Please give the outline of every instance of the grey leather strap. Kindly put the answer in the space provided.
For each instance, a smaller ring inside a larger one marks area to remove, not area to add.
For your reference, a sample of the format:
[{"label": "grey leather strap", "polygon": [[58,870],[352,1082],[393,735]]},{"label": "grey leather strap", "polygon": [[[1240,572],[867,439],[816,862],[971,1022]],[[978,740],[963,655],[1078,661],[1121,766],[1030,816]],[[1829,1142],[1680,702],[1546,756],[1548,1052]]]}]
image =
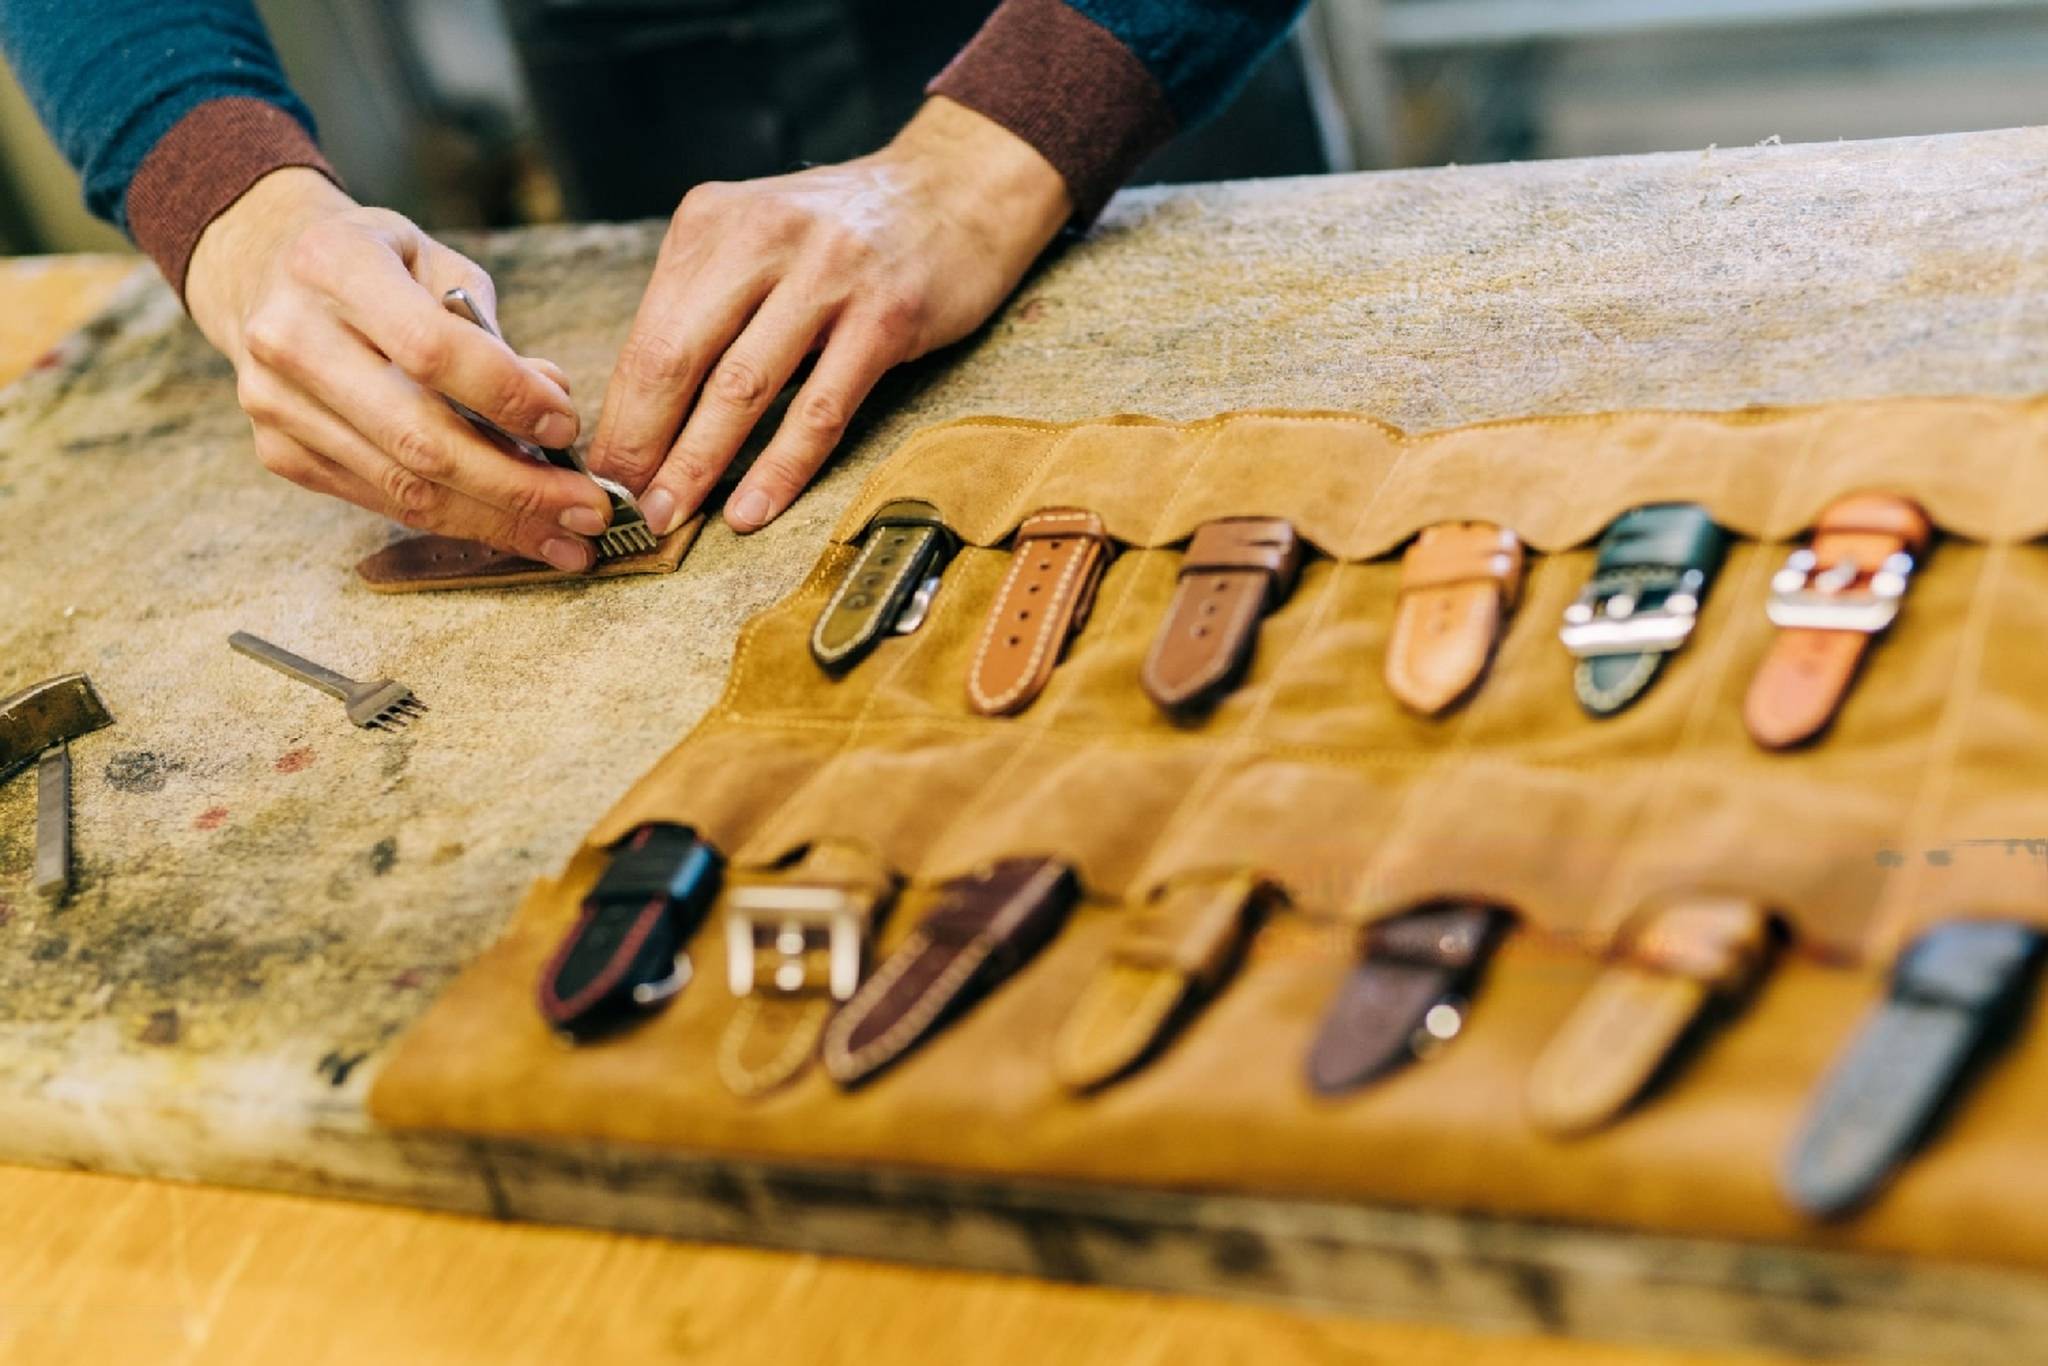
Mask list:
[{"label": "grey leather strap", "polygon": [[1896,964],[1886,1002],[1875,1011],[1836,1064],[1788,1156],[1783,1175],[1783,1192],[1794,1205],[1818,1217],[1840,1216],[1867,1202],[1920,1145],[1946,1106],[1958,1099],[1972,1071],[2004,1036],[2030,993],[2046,941],[2040,931],[2012,921],[1963,921],[1929,930],[1904,951]]}]

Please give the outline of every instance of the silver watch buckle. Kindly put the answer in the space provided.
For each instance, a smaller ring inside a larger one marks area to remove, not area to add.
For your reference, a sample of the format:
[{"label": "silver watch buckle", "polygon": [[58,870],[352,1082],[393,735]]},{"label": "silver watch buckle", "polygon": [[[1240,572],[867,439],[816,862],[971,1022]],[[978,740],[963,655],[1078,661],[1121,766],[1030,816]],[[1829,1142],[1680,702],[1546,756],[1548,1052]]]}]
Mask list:
[{"label": "silver watch buckle", "polygon": [[1793,551],[1782,568],[1773,576],[1766,614],[1775,625],[1787,628],[1853,631],[1874,634],[1885,630],[1897,616],[1915,564],[1911,554],[1902,550],[1889,555],[1861,589],[1855,587],[1863,572],[1853,561],[1843,560],[1823,568],[1811,547]]},{"label": "silver watch buckle", "polygon": [[1596,583],[1588,585],[1566,609],[1559,637],[1573,657],[1588,658],[1620,654],[1663,653],[1679,650],[1694,629],[1706,580],[1705,571],[1689,567],[1654,607],[1643,607],[1641,591],[1622,588],[1601,592]]},{"label": "silver watch buckle", "polygon": [[[746,996],[760,989],[784,996],[802,993],[809,979],[805,958],[822,947],[827,955],[828,990],[833,999],[845,1002],[858,989],[866,957],[869,914],[861,899],[844,887],[819,884],[737,886],[728,893],[726,923],[729,986],[734,996]],[[768,983],[760,982],[757,973],[762,948],[771,949],[775,967]]]}]

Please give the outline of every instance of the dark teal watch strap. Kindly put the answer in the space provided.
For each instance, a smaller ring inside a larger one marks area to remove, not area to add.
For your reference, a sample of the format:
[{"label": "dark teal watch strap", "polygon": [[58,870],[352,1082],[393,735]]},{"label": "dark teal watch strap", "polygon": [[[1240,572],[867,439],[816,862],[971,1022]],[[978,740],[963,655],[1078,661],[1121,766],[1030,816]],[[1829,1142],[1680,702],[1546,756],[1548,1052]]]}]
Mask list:
[{"label": "dark teal watch strap", "polygon": [[1578,660],[1573,686],[1582,705],[1595,716],[1608,716],[1624,709],[1644,693],[1691,632],[1700,605],[1726,552],[1727,534],[1704,509],[1694,504],[1666,503],[1634,508],[1616,520],[1602,537],[1592,578],[1566,612],[1561,638]]},{"label": "dark teal watch strap", "polygon": [[1875,1011],[1835,1065],[1790,1152],[1783,1173],[1783,1191],[1793,1204],[1818,1218],[1844,1214],[1867,1201],[1920,1144],[1944,1108],[1960,1096],[1977,1064],[2003,1040],[2029,995],[2046,940],[2040,931],[2012,921],[1966,921],[1945,925],[1925,933],[1899,956],[1886,1002]]}]

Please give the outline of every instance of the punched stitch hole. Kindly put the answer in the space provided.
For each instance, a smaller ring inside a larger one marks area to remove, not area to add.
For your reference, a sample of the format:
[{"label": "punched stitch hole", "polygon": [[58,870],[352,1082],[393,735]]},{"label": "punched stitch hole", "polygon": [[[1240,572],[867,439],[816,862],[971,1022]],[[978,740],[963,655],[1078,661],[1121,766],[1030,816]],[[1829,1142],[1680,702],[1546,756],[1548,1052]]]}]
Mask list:
[{"label": "punched stitch hole", "polygon": [[1012,635],[1007,638],[1007,645],[1012,648],[1018,647],[1021,643],[1021,637],[1016,635]]}]

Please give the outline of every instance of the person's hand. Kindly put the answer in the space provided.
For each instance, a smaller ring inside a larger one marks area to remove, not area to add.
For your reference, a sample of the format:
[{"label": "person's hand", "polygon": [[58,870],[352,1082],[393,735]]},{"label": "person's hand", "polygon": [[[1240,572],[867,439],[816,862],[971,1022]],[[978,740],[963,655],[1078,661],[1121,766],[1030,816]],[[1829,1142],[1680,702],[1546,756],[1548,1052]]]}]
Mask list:
[{"label": "person's hand", "polygon": [[567,447],[579,429],[562,371],[548,362],[521,357],[486,331],[443,310],[441,295],[459,285],[491,316],[496,296],[487,273],[392,211],[360,207],[318,172],[292,167],[266,176],[208,227],[193,252],[186,281],[187,304],[200,329],[236,366],[238,399],[253,424],[257,455],[267,469],[309,489],[336,496],[414,527],[477,540],[575,572],[590,567],[595,551],[583,537],[601,533],[609,518],[609,500],[590,480],[519,457],[486,438],[442,401],[444,394],[545,447]]},{"label": "person's hand", "polygon": [[943,98],[933,98],[887,147],[855,161],[757,181],[701,184],[687,193],[667,230],[651,279],[607,391],[589,458],[591,467],[635,490],[652,529],[663,534],[699,507],[770,404],[810,353],[818,358],[771,440],[726,504],[725,519],[736,531],[754,531],[786,509],[829,455],[861,402],[886,369],[966,336],[995,310],[1072,213],[1063,178],[1033,148],[997,124]]}]

